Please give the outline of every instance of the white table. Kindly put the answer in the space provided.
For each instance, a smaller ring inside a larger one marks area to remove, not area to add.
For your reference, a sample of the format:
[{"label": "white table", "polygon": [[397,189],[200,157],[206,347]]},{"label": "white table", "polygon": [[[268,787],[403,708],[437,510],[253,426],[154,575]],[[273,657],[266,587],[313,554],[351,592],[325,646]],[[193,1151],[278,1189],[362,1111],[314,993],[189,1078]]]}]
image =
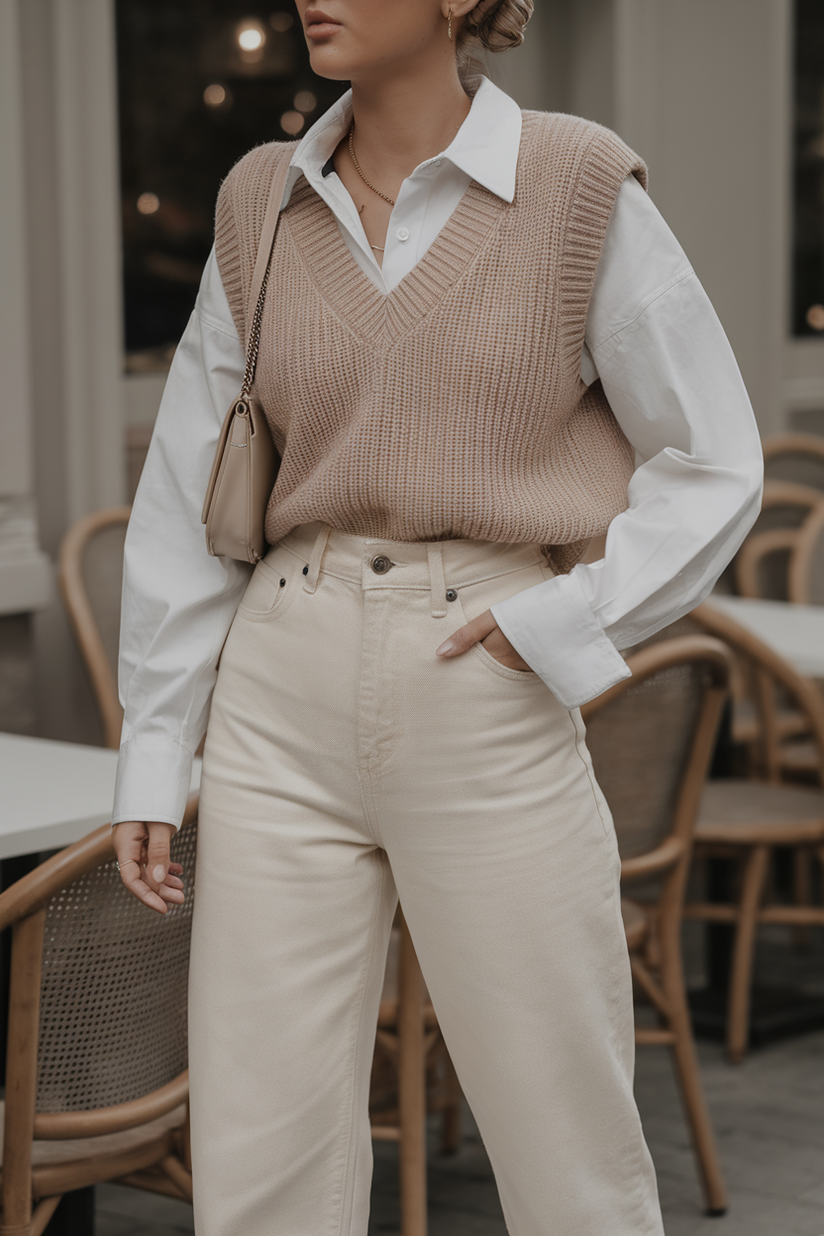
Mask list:
[{"label": "white table", "polygon": [[[111,819],[117,759],[117,751],[64,742],[0,733],[0,859],[62,847],[76,841]],[[201,761],[195,760],[191,789],[199,788]]]},{"label": "white table", "polygon": [[799,605],[770,600],[756,600],[713,593],[708,599],[707,603],[741,624],[775,650],[801,674],[824,679],[824,606]]}]

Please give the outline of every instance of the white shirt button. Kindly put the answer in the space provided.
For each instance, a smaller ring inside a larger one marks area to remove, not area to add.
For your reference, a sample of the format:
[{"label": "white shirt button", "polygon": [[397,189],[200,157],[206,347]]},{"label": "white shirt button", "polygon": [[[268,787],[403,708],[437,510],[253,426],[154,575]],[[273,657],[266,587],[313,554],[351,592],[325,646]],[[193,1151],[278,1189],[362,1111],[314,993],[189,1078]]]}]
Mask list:
[{"label": "white shirt button", "polygon": [[410,236],[410,232],[408,228],[401,226],[396,229],[396,237],[399,241],[404,242],[408,240]]}]

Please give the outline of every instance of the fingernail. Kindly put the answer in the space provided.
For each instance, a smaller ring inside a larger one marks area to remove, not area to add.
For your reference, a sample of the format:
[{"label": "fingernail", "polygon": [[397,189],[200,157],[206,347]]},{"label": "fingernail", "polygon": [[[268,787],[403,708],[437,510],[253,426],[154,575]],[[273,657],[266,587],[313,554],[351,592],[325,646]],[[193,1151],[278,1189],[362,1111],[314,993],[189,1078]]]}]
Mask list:
[{"label": "fingernail", "polygon": [[436,655],[441,656],[447,655],[454,650],[454,644],[452,640],[446,640],[436,651]]},{"label": "fingernail", "polygon": [[164,866],[158,864],[153,870],[153,877],[156,883],[162,883],[165,877],[166,873]]}]

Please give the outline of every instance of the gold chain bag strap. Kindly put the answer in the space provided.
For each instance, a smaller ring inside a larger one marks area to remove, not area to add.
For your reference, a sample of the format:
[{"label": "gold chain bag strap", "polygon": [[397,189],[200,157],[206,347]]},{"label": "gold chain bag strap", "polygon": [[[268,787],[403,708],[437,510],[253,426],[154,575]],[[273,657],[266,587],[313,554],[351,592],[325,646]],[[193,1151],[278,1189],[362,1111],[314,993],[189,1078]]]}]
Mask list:
[{"label": "gold chain bag strap", "polygon": [[275,239],[290,163],[285,158],[271,185],[247,306],[248,335],[245,372],[240,393],[228,410],[220,434],[202,511],[202,523],[206,525],[206,540],[209,554],[257,563],[266,551],[264,527],[266,509],[280,462],[263,409],[252,393],[258,356],[263,312]]}]

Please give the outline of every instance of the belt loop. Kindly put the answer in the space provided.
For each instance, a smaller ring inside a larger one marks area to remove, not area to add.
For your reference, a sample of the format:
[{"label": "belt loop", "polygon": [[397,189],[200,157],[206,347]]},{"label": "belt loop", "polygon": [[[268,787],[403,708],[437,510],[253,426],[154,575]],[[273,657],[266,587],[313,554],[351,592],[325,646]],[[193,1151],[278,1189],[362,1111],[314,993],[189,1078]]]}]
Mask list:
[{"label": "belt loop", "polygon": [[331,531],[331,526],[324,524],[317,536],[311,554],[304,586],[304,590],[310,594],[315,592],[318,582],[324,554]]},{"label": "belt loop", "polygon": [[447,616],[446,599],[446,589],[443,565],[442,547],[441,543],[428,543],[427,548],[431,590],[432,616],[436,618],[441,618]]}]

